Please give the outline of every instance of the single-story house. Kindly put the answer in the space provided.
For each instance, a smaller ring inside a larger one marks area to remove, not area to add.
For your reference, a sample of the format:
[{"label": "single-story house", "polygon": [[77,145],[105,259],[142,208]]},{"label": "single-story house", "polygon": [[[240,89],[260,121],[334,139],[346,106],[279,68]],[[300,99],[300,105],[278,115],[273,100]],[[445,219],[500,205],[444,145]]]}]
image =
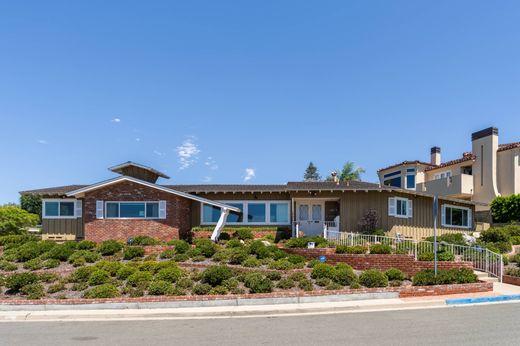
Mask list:
[{"label": "single-story house", "polygon": [[[207,226],[215,229],[212,237],[217,238],[223,227],[285,227],[306,235],[319,235],[327,228],[348,232],[360,231],[360,222],[369,211],[375,211],[378,221],[378,227],[395,234],[418,238],[431,236],[433,228],[433,196],[426,193],[359,181],[337,182],[290,182],[286,184],[270,185],[241,184],[237,185],[165,185],[156,183],[159,178],[170,178],[154,169],[132,162],[127,162],[109,169],[118,175],[111,179],[89,185],[72,185],[24,191],[20,194],[39,194],[42,198],[42,231],[45,238],[86,239],[98,242],[108,239],[119,239],[124,241],[133,236],[145,235],[164,240],[185,237],[195,226]],[[437,222],[439,233],[469,231],[475,230],[474,214],[475,202],[446,197],[439,197],[439,213]]]}]

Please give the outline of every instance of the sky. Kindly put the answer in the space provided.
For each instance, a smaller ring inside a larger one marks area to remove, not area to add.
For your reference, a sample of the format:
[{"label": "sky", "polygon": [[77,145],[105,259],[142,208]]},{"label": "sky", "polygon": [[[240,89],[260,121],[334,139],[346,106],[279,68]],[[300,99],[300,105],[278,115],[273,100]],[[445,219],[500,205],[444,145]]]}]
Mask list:
[{"label": "sky", "polygon": [[404,160],[429,160],[430,146],[441,146],[443,160],[455,159],[471,148],[470,133],[492,126],[500,128],[500,143],[520,141],[520,1],[291,1],[287,0],[237,1],[0,1],[0,204],[19,201],[18,191],[62,185],[94,183],[115,175],[106,168],[130,160],[167,172],[171,179],[161,183],[282,183],[301,180],[309,160],[315,163],[323,177],[350,160],[366,170],[362,180],[377,182],[377,169]]}]

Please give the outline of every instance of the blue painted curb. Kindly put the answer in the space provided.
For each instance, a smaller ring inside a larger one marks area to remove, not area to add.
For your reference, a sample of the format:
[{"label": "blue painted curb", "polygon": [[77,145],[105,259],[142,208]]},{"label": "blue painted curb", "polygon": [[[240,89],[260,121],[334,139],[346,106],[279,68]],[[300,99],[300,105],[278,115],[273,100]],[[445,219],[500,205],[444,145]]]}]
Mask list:
[{"label": "blue painted curb", "polygon": [[496,302],[509,301],[520,300],[520,294],[516,294],[514,295],[510,295],[492,296],[488,297],[468,298],[464,298],[446,299],[445,304],[450,305],[473,304],[478,303]]}]

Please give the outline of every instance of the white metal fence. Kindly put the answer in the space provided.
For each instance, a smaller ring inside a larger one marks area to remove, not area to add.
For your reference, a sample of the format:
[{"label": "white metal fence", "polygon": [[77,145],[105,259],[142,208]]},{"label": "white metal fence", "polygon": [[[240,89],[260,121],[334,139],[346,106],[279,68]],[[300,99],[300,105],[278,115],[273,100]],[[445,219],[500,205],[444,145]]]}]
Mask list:
[{"label": "white metal fence", "polygon": [[[434,253],[434,243],[429,241],[419,241],[412,239],[407,239],[400,237],[391,237],[354,233],[340,232],[328,230],[324,235],[328,240],[338,245],[356,246],[354,245],[370,246],[370,244],[386,244],[394,248],[396,252],[400,253],[413,255],[417,259],[420,254],[425,253]],[[455,257],[455,261],[467,261],[472,262],[473,269],[487,273],[492,276],[496,277],[502,282],[503,268],[503,260],[502,255],[478,246],[467,246],[438,242],[437,247],[437,251],[444,251],[452,253]]]}]

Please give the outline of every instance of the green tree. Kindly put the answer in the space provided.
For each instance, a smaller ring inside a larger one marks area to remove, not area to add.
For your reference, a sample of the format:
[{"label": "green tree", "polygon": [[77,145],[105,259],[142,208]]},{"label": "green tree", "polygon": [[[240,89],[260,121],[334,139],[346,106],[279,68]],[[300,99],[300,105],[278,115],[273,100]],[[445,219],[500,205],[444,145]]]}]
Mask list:
[{"label": "green tree", "polygon": [[23,232],[25,228],[37,225],[39,220],[38,215],[32,214],[16,206],[10,205],[0,206],[0,235],[18,234]]},{"label": "green tree", "polygon": [[34,194],[23,194],[20,198],[20,204],[21,208],[30,213],[38,215],[40,220],[41,220],[42,212],[42,200],[40,195]]},{"label": "green tree", "polygon": [[304,174],[304,181],[320,181],[321,179],[321,177],[316,166],[312,163],[314,162],[310,162]]},{"label": "green tree", "polygon": [[[361,174],[365,173],[364,169],[360,167],[356,167],[354,162],[348,161],[344,164],[344,165],[342,169],[339,171],[338,176],[339,181],[357,181],[361,180]],[[330,181],[334,179],[330,176],[325,180]]]}]

